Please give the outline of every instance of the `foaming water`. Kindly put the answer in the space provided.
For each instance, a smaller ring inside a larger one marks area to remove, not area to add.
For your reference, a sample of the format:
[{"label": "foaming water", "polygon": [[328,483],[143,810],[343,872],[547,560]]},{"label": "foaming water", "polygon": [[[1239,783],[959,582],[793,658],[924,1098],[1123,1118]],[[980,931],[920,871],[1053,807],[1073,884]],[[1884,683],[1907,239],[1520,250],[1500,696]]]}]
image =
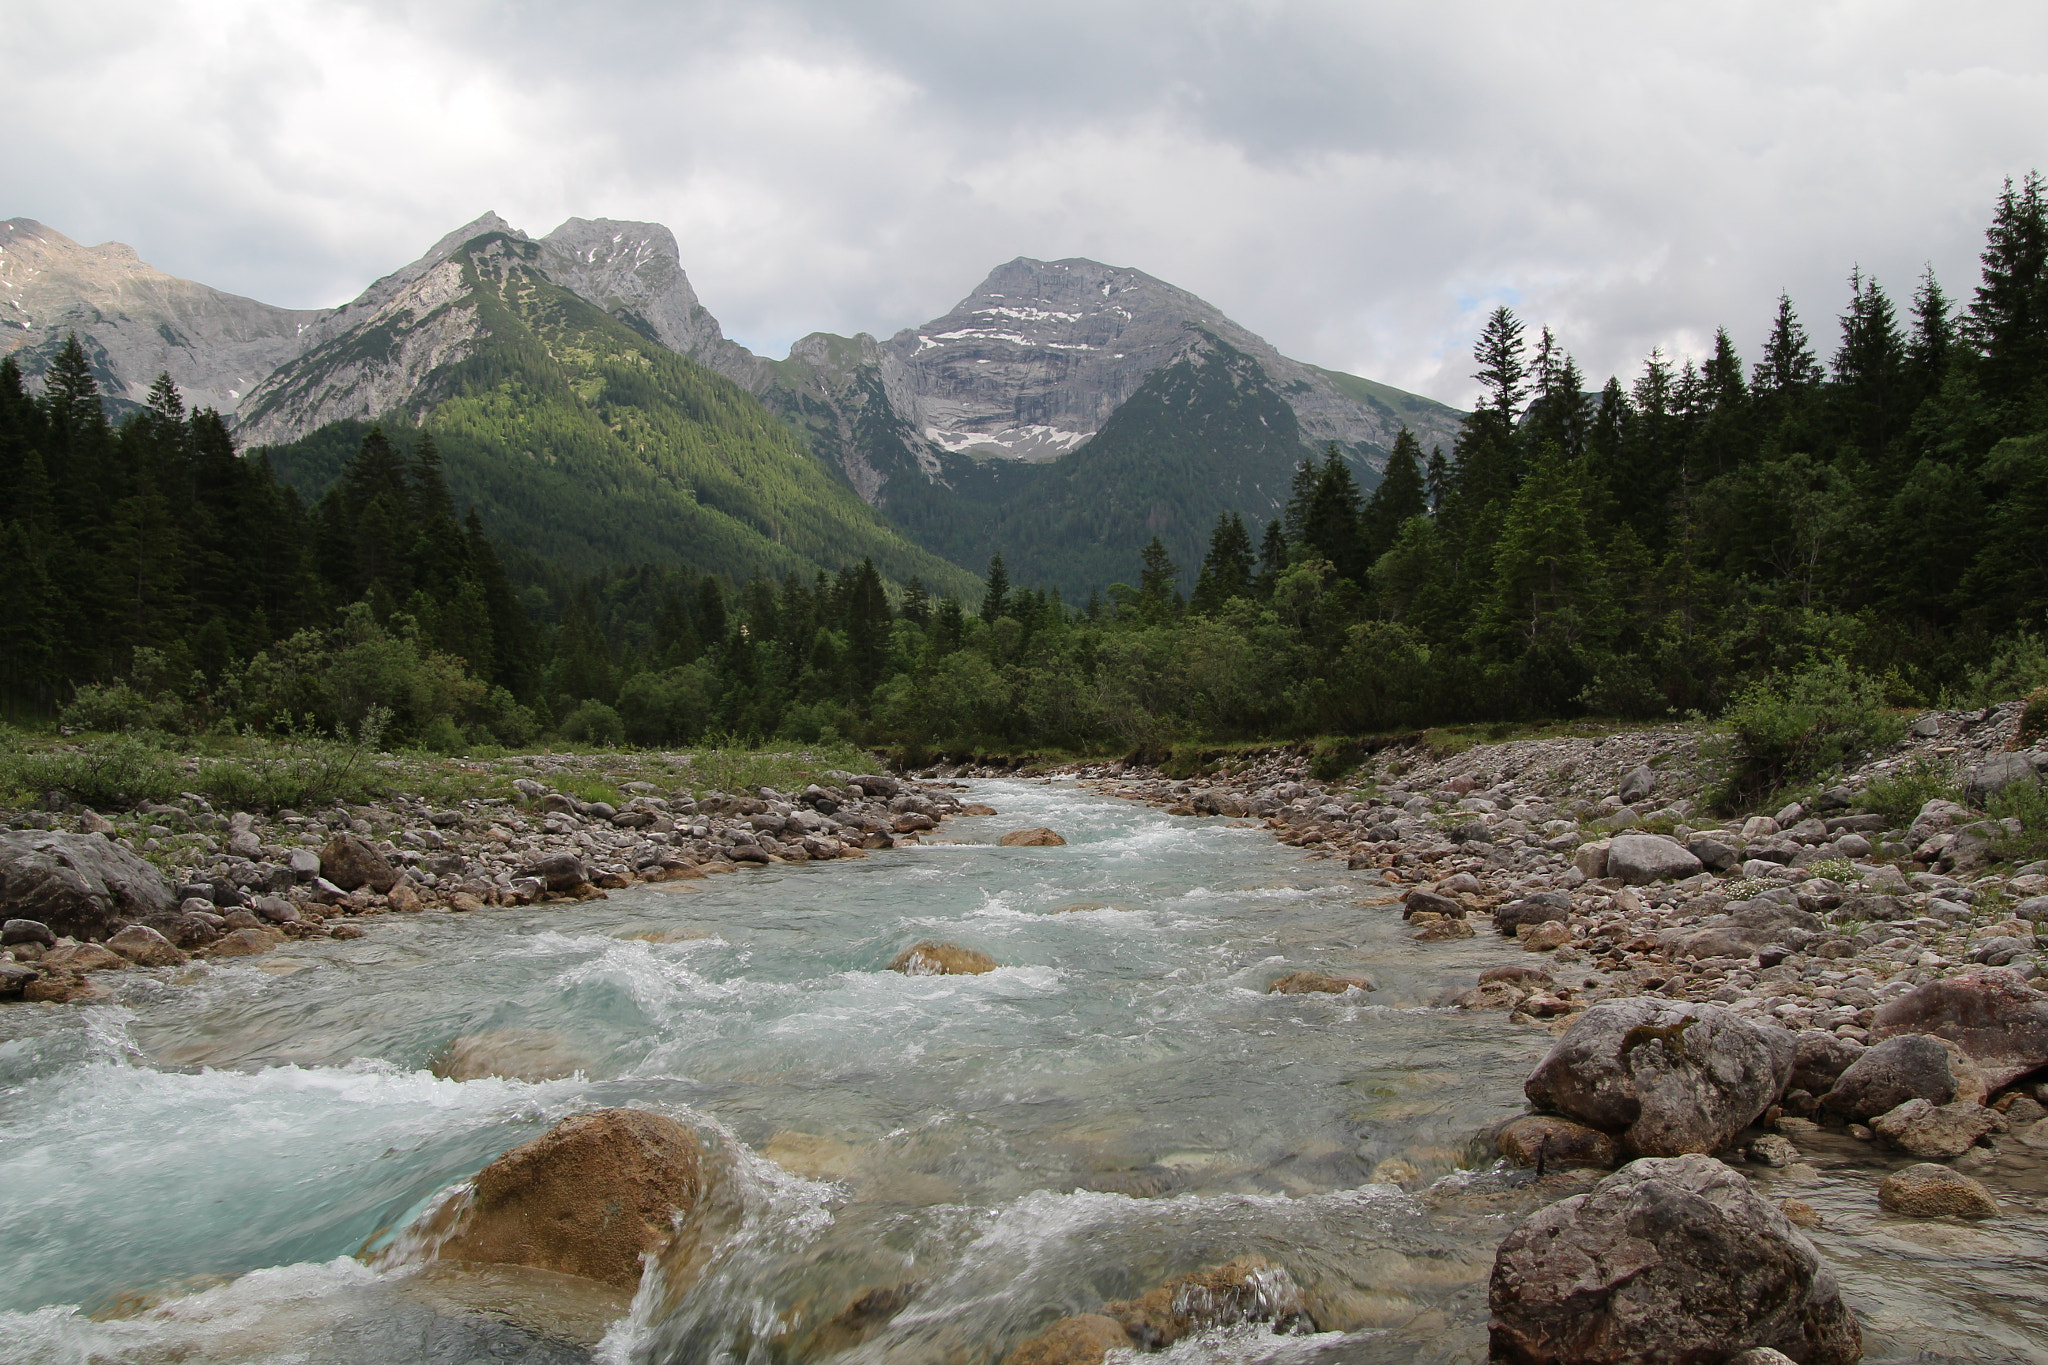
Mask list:
[{"label": "foaming water", "polygon": [[[271,957],[208,967],[176,982],[126,972],[106,1006],[0,1009],[0,1360],[449,1361],[991,1361],[1051,1321],[1245,1254],[1283,1266],[1327,1332],[1294,1338],[1244,1324],[1185,1338],[1161,1359],[1186,1362],[1479,1360],[1484,1354],[1484,1277],[1497,1239],[1533,1198],[1496,1176],[1458,1174],[1472,1132],[1519,1107],[1520,1082],[1549,1035],[1431,1004],[1513,949],[1481,940],[1418,946],[1407,938],[1374,876],[1304,857],[1251,828],[1167,816],[1064,785],[987,781],[973,792],[1002,815],[948,823],[934,843],[838,864],[782,867],[630,890],[575,905],[379,918],[361,941],[294,943]],[[434,1282],[396,1232],[495,1156],[572,1112],[609,1105],[648,1107],[694,1126],[718,1154],[716,1189],[686,1231],[690,1258],[651,1269],[631,1302],[594,1299],[558,1323]],[[439,1080],[428,1068],[454,1040],[504,1032],[575,1072],[555,1080]],[[1897,1256],[1859,1244],[1847,1284],[1898,1303],[1941,1294],[1960,1257],[1923,1259],[1901,1290]],[[982,950],[1001,965],[981,976],[903,976],[886,964],[925,938]],[[1373,978],[1372,994],[1267,996],[1270,980],[1302,966]],[[998,848],[1001,832],[1035,824],[1058,829],[1066,847]],[[1982,1339],[2004,1348],[2027,1337],[2025,1294]]]}]

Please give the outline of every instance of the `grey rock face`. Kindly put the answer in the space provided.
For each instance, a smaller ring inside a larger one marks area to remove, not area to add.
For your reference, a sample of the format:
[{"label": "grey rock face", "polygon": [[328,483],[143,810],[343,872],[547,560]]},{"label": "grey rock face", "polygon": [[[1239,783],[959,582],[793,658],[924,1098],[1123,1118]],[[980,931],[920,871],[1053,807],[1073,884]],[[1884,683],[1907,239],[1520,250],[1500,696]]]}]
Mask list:
[{"label": "grey rock face", "polygon": [[104,394],[140,406],[157,374],[168,372],[191,407],[212,407],[231,414],[251,388],[302,349],[304,332],[329,312],[278,308],[167,274],[141,261],[132,248],[114,241],[87,248],[31,218],[0,221],[0,352],[15,353],[26,377],[37,378],[73,331],[94,363]]},{"label": "grey rock face", "polygon": [[1596,1004],[1578,1018],[1533,1071],[1523,1088],[1530,1101],[1621,1137],[1628,1151],[1648,1157],[1720,1151],[1784,1090],[1792,1071],[1797,1043],[1786,1030],[1761,1028],[1716,1005],[1670,1003],[1645,997]]},{"label": "grey rock face", "polygon": [[1870,1128],[1881,1138],[1924,1160],[1949,1160],[1964,1154],[1982,1137],[2005,1128],[2001,1114],[1966,1100],[1938,1106],[1923,1098],[1915,1098],[1871,1119]]},{"label": "grey rock face", "polygon": [[0,834],[0,909],[41,923],[57,934],[82,939],[106,937],[125,925],[172,909],[171,892],[156,869],[136,855],[98,835],[27,831]]},{"label": "grey rock face", "polygon": [[1634,1161],[1592,1189],[1542,1210],[1501,1242],[1489,1286],[1491,1360],[1519,1365],[1614,1365],[1641,1361],[1712,1362],[1763,1346],[1812,1365],[1850,1365],[1861,1358],[1860,1328],[1841,1299],[1836,1281],[1812,1244],[1739,1175],[1707,1156]]}]

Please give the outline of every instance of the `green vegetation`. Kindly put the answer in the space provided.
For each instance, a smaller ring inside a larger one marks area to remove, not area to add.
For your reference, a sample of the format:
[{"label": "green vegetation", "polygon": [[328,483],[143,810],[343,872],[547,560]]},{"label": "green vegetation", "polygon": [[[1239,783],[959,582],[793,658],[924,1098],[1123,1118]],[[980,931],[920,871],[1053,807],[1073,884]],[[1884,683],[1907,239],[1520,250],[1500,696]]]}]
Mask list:
[{"label": "green vegetation", "polygon": [[1961,793],[1948,773],[1935,763],[1922,758],[1909,769],[1869,782],[1857,802],[1868,811],[1884,815],[1893,826],[1904,827],[1910,824],[1927,801],[1935,799],[1961,800]]},{"label": "green vegetation", "polygon": [[1884,709],[1881,686],[1874,678],[1856,672],[1839,660],[1830,660],[1786,679],[1757,681],[1730,705],[1724,717],[1734,739],[1733,763],[1719,804],[1730,810],[1749,806],[1793,784],[1804,783],[1842,766],[1846,761],[1895,742],[1903,736],[1903,723]]}]

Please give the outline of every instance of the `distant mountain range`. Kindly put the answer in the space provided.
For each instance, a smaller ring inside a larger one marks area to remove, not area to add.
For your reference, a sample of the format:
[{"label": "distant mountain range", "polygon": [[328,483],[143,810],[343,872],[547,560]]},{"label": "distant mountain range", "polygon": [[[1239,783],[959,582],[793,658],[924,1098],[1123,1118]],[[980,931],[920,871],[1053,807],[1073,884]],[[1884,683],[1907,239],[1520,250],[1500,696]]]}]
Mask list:
[{"label": "distant mountain range", "polygon": [[1427,446],[1450,443],[1462,413],[1412,394],[1289,359],[1197,297],[1140,272],[1078,259],[1005,263],[947,315],[887,339],[810,334],[777,362],[731,342],[694,293],[672,235],[661,225],[572,218],[537,241],[487,213],[336,310],[283,310],[154,271],[120,243],[86,248],[27,218],[0,223],[0,345],[37,376],[70,333],[79,334],[114,405],[138,404],[157,373],[168,372],[192,402],[231,413],[244,445],[268,445],[282,473],[312,495],[330,478],[368,420],[434,430],[456,495],[477,505],[493,533],[577,567],[670,558],[735,575],[837,565],[834,556],[873,554],[886,575],[954,587],[1001,549],[1016,578],[1079,593],[1134,574],[1137,550],[1156,533],[1190,572],[1219,510],[1269,517],[1283,504],[1294,465],[1334,443],[1369,487],[1403,423]]}]

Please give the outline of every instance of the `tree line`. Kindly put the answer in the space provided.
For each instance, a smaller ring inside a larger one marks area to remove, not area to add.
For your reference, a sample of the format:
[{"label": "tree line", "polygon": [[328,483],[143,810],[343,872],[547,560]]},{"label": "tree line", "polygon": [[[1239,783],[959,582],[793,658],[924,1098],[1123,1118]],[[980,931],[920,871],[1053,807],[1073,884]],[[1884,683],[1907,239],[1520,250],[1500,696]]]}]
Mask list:
[{"label": "tree line", "polygon": [[1180,740],[1358,733],[1458,721],[1715,714],[1758,683],[1824,666],[1864,675],[1896,706],[2048,683],[2048,204],[2036,174],[1998,196],[1975,289],[1959,306],[1927,271],[1901,311],[1880,281],[1854,269],[1825,360],[1790,299],[1780,297],[1760,356],[1745,364],[1724,327],[1703,361],[1651,354],[1633,380],[1591,388],[1558,337],[1497,308],[1474,347],[1484,397],[1447,453],[1402,432],[1369,494],[1334,450],[1299,467],[1283,514],[1262,525],[1224,513],[1191,580],[1155,538],[1134,575],[1076,602],[1011,582],[997,554],[976,602],[883,580],[871,560],[806,577],[733,579],[656,564],[585,574],[515,555],[516,584],[473,515],[459,522],[428,431],[402,447],[373,428],[310,509],[257,458],[240,458],[216,413],[186,413],[165,379],[142,415],[110,428],[82,352],[69,346],[36,399],[0,360],[0,467],[10,648],[0,686],[15,714],[65,712],[80,725],[350,725],[382,706],[402,740],[443,748],[559,736],[593,742],[681,744],[710,735],[808,740],[834,736],[919,749],[1157,747]]}]

